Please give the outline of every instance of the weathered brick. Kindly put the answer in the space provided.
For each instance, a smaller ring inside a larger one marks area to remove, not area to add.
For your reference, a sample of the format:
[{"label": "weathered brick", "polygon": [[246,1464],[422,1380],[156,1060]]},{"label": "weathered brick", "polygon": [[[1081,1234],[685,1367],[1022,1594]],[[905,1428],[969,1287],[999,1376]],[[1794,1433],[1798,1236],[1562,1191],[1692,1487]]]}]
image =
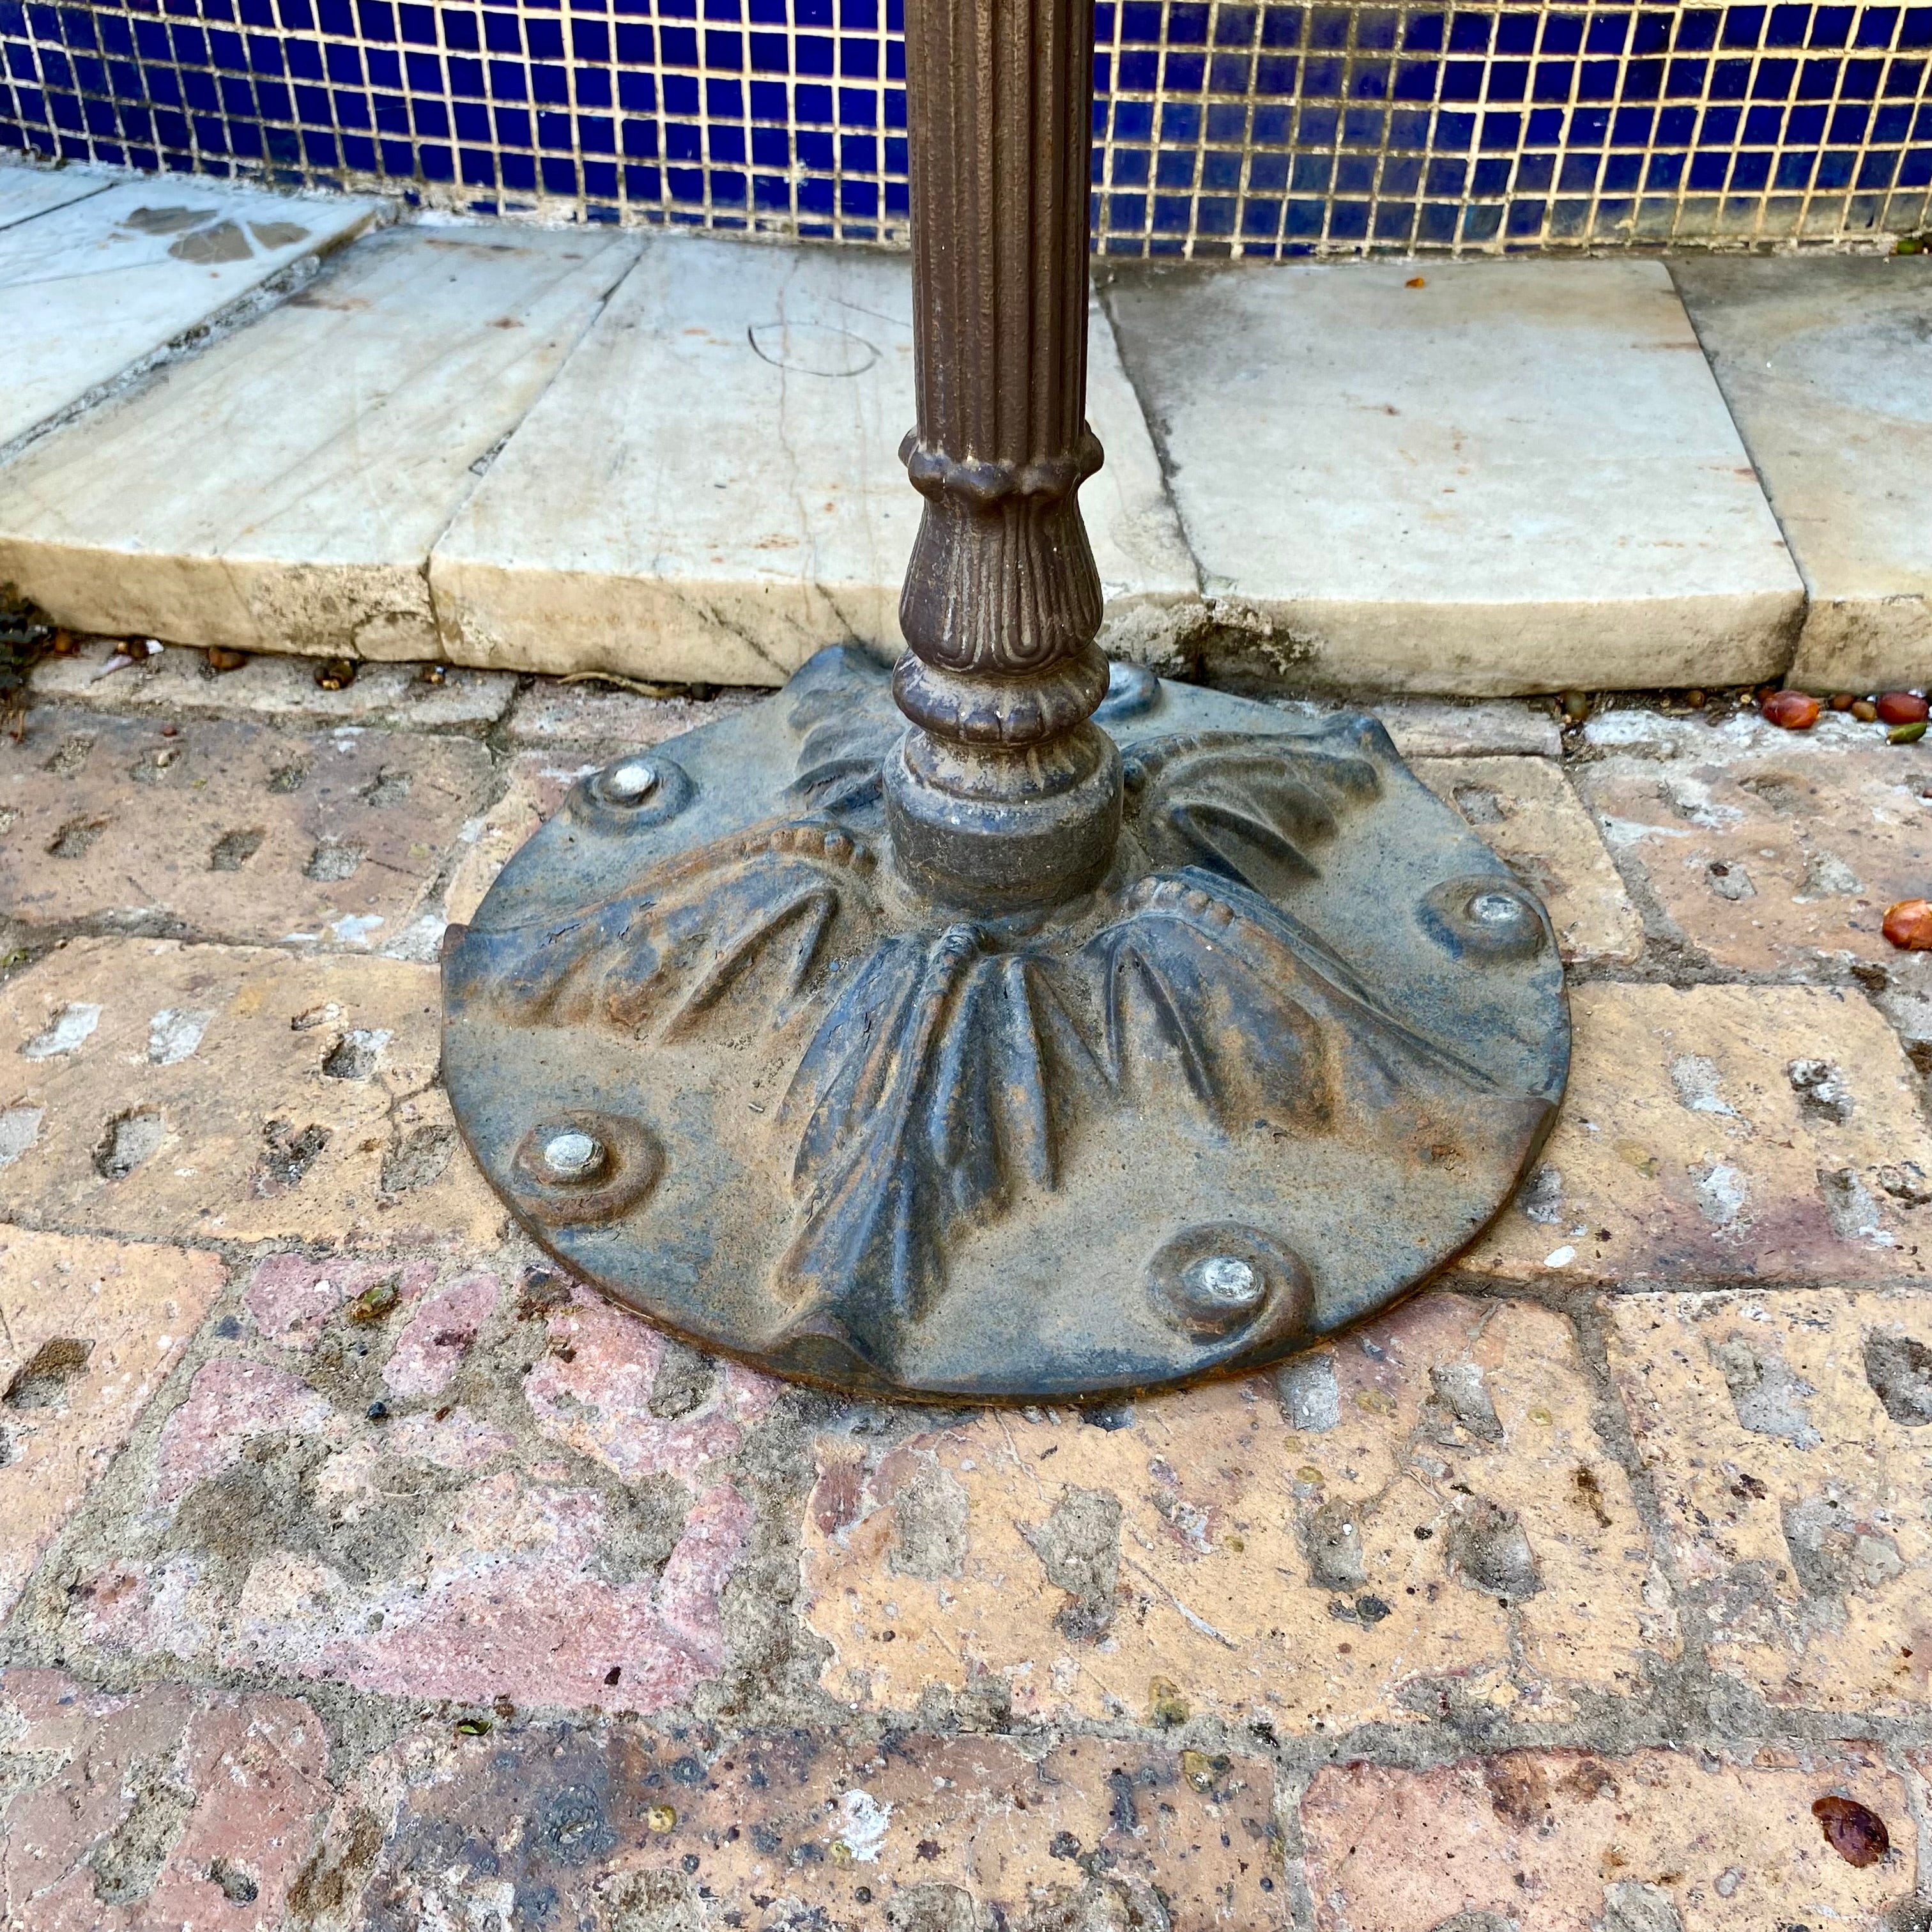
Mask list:
[{"label": "weathered brick", "polygon": [[172,723],[67,709],[35,708],[21,741],[0,736],[0,914],[41,927],[106,920],[219,939],[382,948],[401,939],[466,818],[478,809],[493,782],[488,749],[466,739],[342,729],[307,736],[252,723],[200,720]]},{"label": "weathered brick", "polygon": [[400,962],[139,940],[84,940],[60,947],[0,987],[0,1062],[14,1068],[10,1109],[39,1113],[32,1142],[5,1169],[13,1210],[23,1218],[161,1239],[295,1239],[333,1245],[492,1242],[504,1214],[459,1144],[443,1092],[434,1083],[440,1039],[440,986],[435,968]]},{"label": "weathered brick", "polygon": [[316,1281],[302,1300],[300,1351],[274,1326],[292,1291],[256,1275],[244,1304],[272,1334],[272,1358],[225,1347],[201,1364],[112,1530],[73,1552],[73,1576],[39,1611],[58,1622],[64,1648],[338,1682],[394,1696],[653,1711],[684,1702],[725,1660],[721,1598],[752,1532],[752,1509],[728,1474],[747,1427],[763,1414],[774,1385],[748,1376],[680,1388],[676,1418],[654,1418],[652,1399],[671,1394],[662,1336],[565,1292],[554,1276],[512,1294],[500,1270],[410,1257],[352,1298],[327,1298]]},{"label": "weathered brick", "polygon": [[1406,758],[1493,755],[1526,755],[1555,758],[1561,751],[1561,732],[1548,700],[1497,699],[1462,701],[1418,697],[1376,698],[1368,706],[1384,724],[1399,751]]},{"label": "weathered brick", "polygon": [[1712,1668],[1746,1679],[1772,1702],[1847,1712],[1924,1715],[1932,1697],[1932,1292],[1846,1293],[1834,1290],[1763,1296],[1651,1294],[1622,1300],[1611,1310],[1612,1368],[1669,1529],[1677,1570],[1703,1604]]},{"label": "weathered brick", "polygon": [[419,1732],[406,1738],[364,1774],[371,1798],[347,1805],[324,1841],[316,1868],[343,1871],[356,1888],[353,1922],[366,1932],[411,1932],[424,1925],[560,1923],[624,1928],[824,1928],[824,1932],[973,1932],[990,1924],[1034,1932],[1066,1927],[1278,1928],[1288,1920],[1268,1765],[1241,1754],[1185,1753],[1086,1738],[1031,1750],[1009,1738],[898,1733],[880,1748],[803,1733],[722,1739],[704,1730],[652,1738],[628,1725],[589,1731],[515,1725],[483,1738]]},{"label": "weathered brick", "polygon": [[1539,1168],[1513,1203],[1458,1264],[1471,1274],[1522,1282],[1562,1278],[1609,1286],[1924,1278],[1932,1222],[1916,1201],[1912,1173],[1932,1174],[1932,1142],[1918,1108],[1913,1072],[1882,1017],[1856,991],[1787,987],[1597,984],[1571,989],[1575,1041],[1570,1090]]},{"label": "weathered brick", "polygon": [[190,1340],[223,1281],[220,1262],[207,1252],[41,1234],[0,1225],[0,1616],[4,1616],[42,1551],[126,1442],[134,1422]]},{"label": "weathered brick", "polygon": [[[1914,1834],[1900,1781],[1874,1748],[1852,1743],[1795,1751],[1772,1746],[1731,1756],[1649,1750],[1622,1755],[1518,1750],[1423,1772],[1354,1763],[1318,1771],[1302,1804],[1306,1880],[1320,1932],[1786,1932],[1826,1924],[1876,1928],[1876,1909],[1912,1894]],[[1828,1844],[1812,1804],[1833,1795],[1867,1805],[1887,1822],[1894,1852],[1880,1863],[1856,1867]]]},{"label": "weathered brick", "polygon": [[1433,1716],[1458,1702],[1561,1714],[1576,1686],[1616,1694],[1641,1687],[1649,1655],[1675,1648],[1672,1618],[1621,1469],[1592,1433],[1590,1391],[1568,1322],[1541,1308],[1430,1294],[1269,1378],[1226,1383],[1084,1417],[1070,1412],[994,1412],[919,1434],[880,1456],[859,1435],[826,1434],[805,1532],[808,1621],[832,1648],[821,1679],[828,1692],[862,1708],[914,1709],[929,1695],[1010,1697],[1015,1712],[1172,1724],[1196,1714],[1259,1718],[1294,1732]]},{"label": "weathered brick", "polygon": [[1642,922],[1592,821],[1559,765],[1541,758],[1497,757],[1420,759],[1414,769],[1426,784],[1455,808],[1546,904],[1564,961],[1572,963],[1628,962],[1639,957],[1644,942]]},{"label": "weathered brick", "polygon": [[1880,931],[1888,904],[1923,892],[1932,832],[1932,760],[1918,748],[1824,746],[1774,734],[1783,742],[1756,742],[1726,755],[1684,754],[1664,760],[1616,755],[1580,768],[1579,784],[1622,863],[1651,897],[1658,934],[1720,965],[1748,971],[1814,970],[1850,961],[1884,962],[1892,952]]},{"label": "weathered brick", "polygon": [[316,683],[317,661],[314,658],[256,655],[237,670],[217,674],[200,650],[168,646],[143,660],[107,672],[120,640],[88,638],[71,655],[46,659],[34,671],[32,685],[36,700],[160,715],[177,719],[197,716],[259,718],[311,726],[352,724],[416,730],[484,728],[502,716],[516,692],[514,675],[440,666],[434,680],[424,676],[430,666],[362,662],[352,682],[338,690],[326,690]]},{"label": "weathered brick", "polygon": [[328,1738],[313,1709],[298,1700],[165,1686],[122,1696],[86,1689],[58,1672],[12,1667],[0,1679],[0,1748],[10,1754],[10,1774],[0,1805],[0,1920],[13,1932],[158,1932],[161,1928],[212,1928],[212,1932],[275,1932],[327,1804]]}]

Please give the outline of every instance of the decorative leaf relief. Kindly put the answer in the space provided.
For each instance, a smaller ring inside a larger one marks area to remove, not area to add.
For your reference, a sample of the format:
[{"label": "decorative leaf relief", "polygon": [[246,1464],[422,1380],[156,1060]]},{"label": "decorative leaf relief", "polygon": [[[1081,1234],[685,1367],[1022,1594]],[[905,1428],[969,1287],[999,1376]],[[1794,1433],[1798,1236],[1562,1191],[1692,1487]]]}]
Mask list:
[{"label": "decorative leaf relief", "polygon": [[[1363,1143],[1405,1137],[1433,1158],[1502,1132],[1530,1106],[1397,1018],[1335,951],[1271,898],[1312,874],[1343,812],[1380,789],[1380,772],[1350,734],[1174,736],[1132,750],[1130,831],[1163,868],[1136,881],[1098,929],[1073,942],[1048,932],[1016,943],[969,922],[883,938],[869,845],[821,818],[758,828],[664,862],[631,890],[567,924],[470,932],[450,962],[470,992],[523,1023],[607,1025],[634,1037],[668,1040],[754,1010],[773,1027],[802,1021],[812,1029],[775,1122],[794,1140],[795,1226],[773,1282],[794,1335],[830,1334],[872,1360],[888,1355],[943,1291],[948,1248],[1032,1190],[1052,1189],[1076,1144],[1121,1114],[1173,1100],[1230,1138],[1264,1128]],[[830,688],[800,700],[807,750],[799,783],[854,800],[841,757],[877,774],[866,735],[892,730]]]},{"label": "decorative leaf relief", "polygon": [[456,997],[490,1004],[505,1018],[521,1024],[607,1024],[628,1034],[666,1037],[689,1029],[731,988],[756,977],[776,1026],[796,1011],[821,963],[836,953],[864,950],[876,927],[876,910],[868,882],[874,863],[869,848],[838,829],[804,821],[716,841],[656,869],[633,889],[567,922],[470,931],[447,968]]},{"label": "decorative leaf relief", "polygon": [[1019,1188],[1054,1186],[1058,1150],[1089,1124],[1148,1098],[1155,1086],[1177,1086],[1222,1132],[1239,1135],[1258,1124],[1312,1134],[1372,1120],[1438,1136],[1498,1095],[1486,1076],[1395,1020],[1304,928],[1246,889],[1192,870],[1142,881],[1123,914],[1070,956],[1044,948],[1003,952],[976,927],[955,924],[936,937],[888,940],[841,994],[802,1060],[779,1118],[800,1135],[794,1175],[801,1223],[778,1273],[796,1328],[837,1327],[866,1353],[923,1313],[941,1288],[946,1247],[968,1227],[1003,1213]]},{"label": "decorative leaf relief", "polygon": [[1316,850],[1336,835],[1342,810],[1373,798],[1381,788],[1379,770],[1358,748],[1352,732],[1340,724],[1327,732],[1258,738],[1238,734],[1179,734],[1136,748],[1124,761],[1125,780],[1135,805],[1134,826],[1157,868],[1197,864],[1258,890],[1279,894],[1319,874]]}]

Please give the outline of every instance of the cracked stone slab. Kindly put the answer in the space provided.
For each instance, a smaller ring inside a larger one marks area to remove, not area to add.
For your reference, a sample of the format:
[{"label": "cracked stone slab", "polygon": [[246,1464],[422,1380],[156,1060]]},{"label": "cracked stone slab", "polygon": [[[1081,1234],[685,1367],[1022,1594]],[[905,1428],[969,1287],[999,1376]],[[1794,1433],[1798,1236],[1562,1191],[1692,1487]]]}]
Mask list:
[{"label": "cracked stone slab", "polygon": [[[149,635],[188,644],[398,660],[439,655],[425,571],[428,554],[492,456],[544,390],[643,244],[635,236],[592,227],[553,231],[504,224],[396,226],[358,243],[274,311],[31,452],[0,478],[0,580],[13,580],[60,622],[82,631]],[[218,449],[220,461],[183,461],[195,449]]]},{"label": "cracked stone slab", "polygon": [[352,683],[337,690],[320,686],[314,661],[272,654],[252,656],[238,669],[217,673],[201,650],[166,646],[142,661],[116,665],[120,640],[104,637],[82,642],[70,654],[45,658],[32,673],[32,694],[40,701],[80,704],[108,710],[156,713],[179,721],[198,716],[266,719],[300,725],[350,725],[422,730],[484,729],[503,716],[516,693],[517,680],[506,674],[404,664],[362,665]]},{"label": "cracked stone slab", "polygon": [[[1799,1926],[1879,1927],[1883,1906],[1911,1894],[1916,1859],[1911,1811],[1901,1780],[1875,1745],[1856,1742],[1797,1749],[1772,1744],[1754,1750],[1514,1751],[1420,1771],[1361,1763],[1325,1766],[1315,1774],[1300,1809],[1316,1932],[1796,1932]],[[1898,1856],[1860,1868],[1828,1844],[1812,1805],[1830,1796],[1862,1804],[1886,1822]]]},{"label": "cracked stone slab", "polygon": [[[125,182],[0,231],[0,340],[8,344],[8,380],[0,392],[0,449],[212,317],[295,262],[346,241],[376,218],[381,203],[353,197],[292,197],[170,177]],[[166,485],[178,489],[206,427],[199,423],[176,450]],[[0,518],[15,499],[12,474],[0,472]],[[0,580],[14,567],[0,565]]]},{"label": "cracked stone slab", "polygon": [[110,173],[79,167],[40,169],[0,162],[0,229],[5,229],[100,193],[122,178]]},{"label": "cracked stone slab", "polygon": [[[45,1234],[0,1225],[0,1616],[6,1614],[38,1558],[82,1498],[101,1480],[166,1373],[184,1352],[225,1277],[219,1258],[204,1251]],[[0,1167],[11,1166],[12,1159],[0,1147]]]},{"label": "cracked stone slab", "polygon": [[90,938],[69,941],[0,985],[0,1065],[7,1067],[6,1113],[37,1115],[4,1173],[10,1210],[22,1220],[149,1240],[296,1240],[332,1249],[494,1242],[503,1213],[460,1148],[436,1072],[440,1052],[440,988],[435,968],[394,960]]},{"label": "cracked stone slab", "polygon": [[[885,654],[900,648],[897,602],[921,507],[897,454],[914,417],[910,268],[907,259],[866,250],[772,247],[676,236],[655,239],[545,397],[524,422],[432,554],[430,578],[448,656],[459,663],[551,671],[601,668],[666,680],[772,686],[826,644],[853,640]],[[1162,610],[1197,601],[1194,570],[1165,496],[1157,460],[1104,319],[1096,312],[1090,350],[1088,413],[1108,459],[1081,499],[1112,616],[1158,628]]]},{"label": "cracked stone slab", "polygon": [[1932,1142],[1919,1109],[1917,1076],[1884,1017],[1858,990],[1789,986],[1598,984],[1573,986],[1574,1055],[1569,1091],[1542,1159],[1514,1201],[1454,1265],[1470,1275],[1514,1284],[1639,1287],[1922,1282],[1932,1273],[1932,1217],[1918,1177],[1932,1172]]},{"label": "cracked stone slab", "polygon": [[1766,1296],[1655,1294],[1621,1298],[1608,1308],[1611,1370],[1662,1512],[1678,1572],[1701,1607],[1712,1669],[1747,1683],[1772,1704],[1920,1719],[1932,1702],[1932,1295],[1910,1290],[1851,1294],[1835,1288]]},{"label": "cracked stone slab", "polygon": [[0,734],[0,915],[45,928],[94,920],[231,940],[380,950],[404,946],[460,827],[482,807],[493,785],[491,758],[482,744],[451,734],[386,733],[345,726],[327,733],[292,731],[244,721],[117,716],[67,706],[34,706],[21,737]]},{"label": "cracked stone slab", "polygon": [[1016,1719],[1174,1726],[1194,1718],[1254,1719],[1293,1736],[1424,1721],[1460,1706],[1473,1725],[1501,1711],[1561,1724],[1583,1695],[1630,1696],[1677,1646],[1674,1619],[1624,1474],[1594,1432],[1592,1388],[1568,1320],[1546,1310],[1432,1294],[1262,1377],[1095,1409],[991,1412],[878,1448],[858,1430],[830,1428],[818,1440],[818,1480],[805,1513],[805,1618],[828,1646],[820,1681],[825,1692],[863,1712],[1006,1710]]},{"label": "cracked stone slab", "polygon": [[1739,682],[1775,674],[1787,661],[1804,589],[1668,275],[1655,261],[1412,263],[1120,269],[1106,296],[1126,360],[1162,448],[1175,503],[1208,595],[1250,609],[1256,636],[1232,650],[1258,672],[1316,685],[1462,694]]},{"label": "cracked stone slab", "polygon": [[1922,256],[1832,256],[1809,254],[1778,258],[1712,256],[1673,261],[1671,270],[1804,578],[1810,598],[1790,679],[1817,692],[1923,686],[1932,665],[1932,260]]}]

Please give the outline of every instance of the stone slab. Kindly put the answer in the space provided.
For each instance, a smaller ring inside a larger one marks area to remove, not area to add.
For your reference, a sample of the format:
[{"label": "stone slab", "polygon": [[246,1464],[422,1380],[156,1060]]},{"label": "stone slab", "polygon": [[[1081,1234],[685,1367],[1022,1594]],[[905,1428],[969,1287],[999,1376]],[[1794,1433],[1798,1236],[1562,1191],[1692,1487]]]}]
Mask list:
[{"label": "stone slab", "polygon": [[286,1911],[328,1804],[329,1734],[314,1708],[300,1700],[162,1684],[118,1695],[90,1687],[59,1671],[14,1666],[0,1679],[0,1735],[11,1756],[0,1814],[0,1919],[14,1932],[144,1932],[166,1926],[208,1932],[260,1932],[291,1922]]},{"label": "stone slab", "polygon": [[[1024,1932],[1238,1928],[1244,1932],[1285,1932],[1292,1922],[1269,1762],[1250,1752],[1187,1750],[1105,1738],[1042,1739],[898,1732],[878,1741],[761,1731],[723,1739],[705,1727],[653,1737],[632,1726],[581,1728],[517,1719],[477,1738],[416,1727],[364,1768],[318,1848],[318,1865],[344,1873],[350,1924],[365,1932],[432,1926],[554,1923],[623,1932],[973,1932],[984,1926]],[[367,1820],[359,1854],[352,1820]]]},{"label": "stone slab", "polygon": [[[1877,1746],[1856,1742],[1728,1751],[1514,1751],[1418,1772],[1360,1762],[1322,1768],[1311,1782],[1300,1811],[1316,1932],[1768,1932],[1923,1922],[1880,1917],[1885,1906],[1911,1898],[1916,1858],[1910,1800]],[[1811,1805],[1832,1796],[1865,1806],[1886,1822],[1894,1856],[1854,1866],[1828,1844]]]},{"label": "stone slab", "polygon": [[[896,453],[914,416],[910,262],[862,250],[766,247],[677,236],[655,240],[550,390],[520,428],[434,552],[430,577],[448,656],[458,663],[554,671],[604,668],[647,679],[772,686],[824,645],[852,640],[887,656],[900,648],[897,599],[921,508]],[[1096,560],[1114,613],[1196,599],[1194,570],[1166,500],[1159,466],[1103,318],[1096,315],[1090,352],[1089,417],[1108,452],[1107,465],[1082,495]]]},{"label": "stone slab", "polygon": [[0,1617],[4,1616],[38,1558],[80,1502],[105,1474],[148,1402],[185,1348],[225,1277],[219,1258],[204,1251],[39,1234],[0,1225]]},{"label": "stone slab", "polygon": [[1366,704],[1388,730],[1396,748],[1405,758],[1513,755],[1556,758],[1562,752],[1562,734],[1546,701],[1483,700],[1456,703],[1422,698],[1375,698]]},{"label": "stone slab", "polygon": [[1847,1293],[1835,1289],[1762,1296],[1654,1294],[1621,1299],[1609,1309],[1610,1366],[1670,1538],[1676,1569],[1699,1608],[1712,1669],[1746,1682],[1772,1704],[1922,1719],[1932,1708],[1932,1292]]},{"label": "stone slab", "polygon": [[1917,1203],[1911,1172],[1932,1173],[1932,1139],[1919,1108],[1917,1076],[1885,1018],[1858,990],[1755,986],[1597,983],[1571,987],[1574,1042],[1570,1088],[1542,1160],[1515,1200],[1455,1265],[1469,1274],[1515,1285],[1622,1287],[1922,1282],[1932,1274],[1932,1210]]},{"label": "stone slab", "polygon": [[254,655],[235,670],[217,673],[201,650],[166,646],[142,660],[116,664],[119,640],[104,637],[81,641],[70,654],[44,659],[32,674],[32,688],[35,699],[182,719],[197,716],[252,718],[310,725],[352,725],[418,730],[482,729],[502,716],[516,693],[517,680],[508,675],[436,665],[433,680],[423,675],[427,666],[391,664],[360,665],[352,682],[340,689],[326,689],[316,682],[316,665],[312,660],[272,654]]},{"label": "stone slab", "polygon": [[1562,767],[1552,760],[1533,758],[1418,758],[1413,767],[1423,782],[1456,810],[1543,899],[1550,914],[1563,958],[1570,964],[1631,963],[1642,954],[1643,924],[1596,827]]},{"label": "stone slab", "polygon": [[463,824],[483,806],[494,786],[490,754],[480,742],[452,735],[388,734],[344,725],[330,733],[296,733],[239,720],[157,718],[37,705],[21,736],[0,736],[0,916],[56,932],[83,922],[246,942],[386,950],[410,944],[409,930]]},{"label": "stone slab", "polygon": [[40,169],[0,162],[0,229],[4,229],[97,194],[114,184],[118,176],[80,167]]},{"label": "stone slab", "polygon": [[76,939],[0,985],[0,1065],[7,1068],[4,1106],[21,1150],[4,1170],[8,1210],[20,1222],[169,1241],[297,1240],[327,1249],[491,1243],[500,1236],[503,1214],[460,1148],[436,1072],[441,1005],[435,968],[396,961],[179,944],[169,940]]},{"label": "stone slab", "polygon": [[[294,262],[347,240],[376,218],[382,204],[367,199],[278,196],[173,178],[128,182],[0,232],[0,340],[8,344],[8,381],[0,393],[0,449],[212,317]],[[200,424],[176,443],[166,487],[178,490],[203,431]],[[0,472],[0,514],[13,498],[11,480]]]},{"label": "stone slab", "polygon": [[1271,674],[1314,685],[1467,694],[1745,682],[1775,674],[1788,660],[1803,588],[1664,268],[1654,261],[1399,263],[1119,271],[1106,295],[1127,364],[1153,426],[1206,594],[1246,608],[1266,634],[1242,650]]},{"label": "stone slab", "polygon": [[1790,674],[1792,681],[1819,692],[1924,686],[1932,671],[1932,259],[1922,256],[1838,256],[1810,254],[1781,257],[1684,256],[1671,270],[1807,584],[1810,601]]},{"label": "stone slab", "polygon": [[1506,1710],[1528,1721],[1566,1722],[1581,1695],[1634,1696],[1677,1646],[1670,1603],[1621,1468],[1594,1432],[1592,1390],[1568,1321],[1545,1309],[1431,1293],[1277,1373],[1090,1412],[990,1412],[878,1445],[860,1430],[825,1432],[804,1533],[805,1618],[829,1646],[820,1679],[825,1692],[863,1713],[1009,1708],[1015,1720],[1178,1726],[1193,1719],[1265,1723],[1295,1736],[1426,1721],[1457,1708],[1479,1727]]},{"label": "stone slab", "polygon": [[546,678],[535,680],[518,695],[507,722],[508,736],[518,744],[640,748],[697,728],[766,697],[766,692],[727,691],[707,699],[653,698],[590,680],[573,682]]},{"label": "stone slab", "polygon": [[1932,754],[1924,745],[1891,746],[1876,725],[1836,734],[1837,743],[1784,731],[1755,735],[1746,748],[1730,750],[1712,733],[1668,759],[1614,754],[1579,766],[1578,784],[1646,910],[1652,933],[1686,959],[1739,971],[1823,976],[1854,963],[1889,967],[1901,959],[1880,931],[1888,905],[1926,892],[1932,842]]},{"label": "stone slab", "polygon": [[[594,228],[554,231],[502,224],[394,227],[350,249],[277,310],[21,458],[0,479],[0,580],[14,580],[58,621],[80,630],[151,635],[187,644],[404,660],[439,655],[425,570],[428,554],[491,456],[543,391],[643,244],[634,235]],[[218,448],[220,461],[184,464],[184,452]]]}]

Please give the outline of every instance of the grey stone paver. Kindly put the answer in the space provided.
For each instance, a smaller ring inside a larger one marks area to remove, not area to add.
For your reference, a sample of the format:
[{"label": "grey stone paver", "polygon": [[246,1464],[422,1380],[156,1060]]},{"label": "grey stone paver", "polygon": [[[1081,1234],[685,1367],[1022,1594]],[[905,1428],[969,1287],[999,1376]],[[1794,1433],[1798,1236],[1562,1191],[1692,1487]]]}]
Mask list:
[{"label": "grey stone paver", "polygon": [[1243,650],[1281,676],[1316,684],[1464,693],[1742,682],[1776,674],[1787,660],[1802,587],[1664,266],[1654,262],[1406,262],[1116,272],[1106,294],[1126,362],[1160,441],[1177,506],[1209,593],[1257,612],[1273,634]]},{"label": "grey stone paver", "polygon": [[1793,681],[1819,692],[1924,685],[1932,676],[1932,257],[1825,257],[1807,255],[1780,258],[1690,257],[1672,263],[1673,274],[1808,587],[1809,604],[1791,674]]},{"label": "grey stone paver", "polygon": [[[0,230],[0,341],[7,344],[8,382],[0,390],[0,449],[220,311],[283,269],[357,232],[376,218],[382,204],[357,197],[290,197],[207,183],[131,180]],[[10,500],[11,479],[0,478],[0,506]],[[176,448],[178,482],[184,452]]]},{"label": "grey stone paver", "polygon": [[394,228],[354,246],[289,302],[195,358],[171,367],[140,394],[45,442],[0,476],[0,570],[62,621],[89,631],[143,632],[186,643],[409,659],[436,654],[425,560],[492,453],[551,379],[643,244],[616,230],[546,231],[504,224]]}]

